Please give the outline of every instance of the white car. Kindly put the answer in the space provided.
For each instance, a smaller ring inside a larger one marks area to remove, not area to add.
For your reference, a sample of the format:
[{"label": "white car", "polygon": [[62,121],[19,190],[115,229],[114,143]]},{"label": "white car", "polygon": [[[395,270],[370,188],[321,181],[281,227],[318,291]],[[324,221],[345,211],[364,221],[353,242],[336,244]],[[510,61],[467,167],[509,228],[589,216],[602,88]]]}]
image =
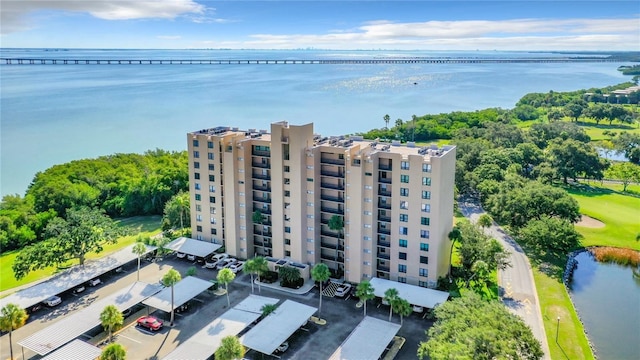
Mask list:
[{"label": "white car", "polygon": [[288,351],[289,346],[288,342],[284,342],[273,352],[276,353],[284,353],[287,349]]},{"label": "white car", "polygon": [[195,261],[196,259],[197,258],[193,255],[187,255],[187,260],[191,261]]},{"label": "white car", "polygon": [[44,304],[50,307],[54,307],[58,305],[62,302],[61,298],[57,296],[52,296],[43,301]]},{"label": "white car", "polygon": [[232,258],[227,258],[222,260],[217,264],[216,269],[219,270],[229,267],[229,266],[237,261],[236,259]]},{"label": "white car", "polygon": [[89,280],[88,284],[93,287],[99,285],[101,282],[102,281],[98,278],[93,279]]},{"label": "white car", "polygon": [[344,284],[340,284],[336,290],[335,295],[335,296],[340,297],[344,297],[348,295],[351,289],[352,285],[347,283],[342,283]]},{"label": "white car", "polygon": [[223,260],[224,259],[229,258],[229,255],[225,253],[221,254],[217,254],[210,257],[205,260],[205,264],[204,267],[206,268],[215,269],[219,262]]},{"label": "white car", "polygon": [[413,312],[420,313],[424,312],[424,308],[422,306],[414,305],[412,307]]},{"label": "white car", "polygon": [[177,252],[176,255],[177,258],[185,258],[186,256],[186,254],[185,253]]},{"label": "white car", "polygon": [[229,269],[235,274],[236,274],[241,271],[242,271],[245,263],[244,261],[238,261],[234,263],[232,263],[229,267]]}]

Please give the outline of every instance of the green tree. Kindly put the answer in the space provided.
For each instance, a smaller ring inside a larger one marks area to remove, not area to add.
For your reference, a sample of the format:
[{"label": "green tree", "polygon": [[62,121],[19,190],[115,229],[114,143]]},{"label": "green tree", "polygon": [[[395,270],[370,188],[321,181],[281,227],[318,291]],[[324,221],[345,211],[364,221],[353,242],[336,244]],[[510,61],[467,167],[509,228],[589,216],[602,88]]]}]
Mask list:
[{"label": "green tree", "polygon": [[564,112],[558,109],[552,109],[548,111],[547,116],[547,117],[550,122],[554,122],[562,120],[562,119],[564,116],[565,115]]},{"label": "green tree", "polygon": [[383,119],[385,123],[385,129],[389,130],[388,129],[388,128],[390,120],[390,116],[387,114],[385,115],[384,115]]},{"label": "green tree", "polygon": [[112,343],[105,347],[102,352],[100,356],[99,360],[126,360],[126,352],[123,346],[117,343]]},{"label": "green tree", "polygon": [[540,254],[550,253],[560,255],[565,254],[579,247],[581,235],[575,229],[574,224],[562,219],[547,217],[543,217],[540,219],[535,219],[528,222],[526,226],[519,230],[518,236],[519,240],[528,245],[534,251]]},{"label": "green tree", "polygon": [[190,209],[189,192],[181,191],[166,202],[164,210],[163,222],[170,228],[176,228],[179,224],[182,234],[185,227],[190,227]]},{"label": "green tree", "polygon": [[122,326],[124,322],[124,318],[122,314],[118,308],[114,305],[107,305],[100,314],[100,319],[101,323],[104,328],[108,333],[108,339],[110,343],[112,340],[112,334],[113,330],[116,330]]},{"label": "green tree", "polygon": [[564,110],[566,115],[571,117],[577,122],[579,117],[583,114],[584,111],[588,106],[587,102],[581,99],[577,99],[571,101],[564,106]]},{"label": "green tree", "polygon": [[145,244],[143,242],[137,241],[134,245],[131,252],[138,256],[137,257],[137,279],[139,282],[140,278],[140,267],[141,257],[147,252],[147,248]]},{"label": "green tree", "polygon": [[460,245],[457,250],[460,255],[462,268],[461,269],[462,274],[467,282],[471,279],[474,274],[472,267],[479,260],[485,262],[490,269],[504,269],[511,265],[508,261],[508,252],[495,240],[486,235],[475,226],[467,222],[460,222],[456,225],[460,230]]},{"label": "green tree", "polygon": [[401,321],[401,326],[403,323],[403,317],[407,316],[411,314],[412,310],[411,304],[405,299],[401,298],[397,298],[391,305],[395,312],[400,315]]},{"label": "green tree", "polygon": [[217,279],[218,283],[223,284],[225,285],[225,289],[227,297],[228,305],[230,308],[230,302],[228,290],[228,284],[232,282],[235,278],[235,274],[229,269],[227,268],[223,268],[218,272]]},{"label": "green tree", "polygon": [[452,259],[453,251],[455,244],[456,241],[460,241],[462,237],[462,233],[457,223],[448,234],[448,237],[451,242],[449,264],[448,276],[451,281]]},{"label": "green tree", "polygon": [[197,268],[194,266],[192,266],[188,268],[186,272],[186,276],[195,276],[197,273]]},{"label": "green tree", "polygon": [[278,275],[281,281],[284,285],[297,283],[296,282],[301,278],[301,274],[299,269],[295,267],[287,266],[281,266],[278,271]]},{"label": "green tree", "polygon": [[222,338],[220,346],[215,352],[215,360],[235,360],[243,358],[245,353],[245,348],[241,343],[238,337],[233,335]]},{"label": "green tree", "polygon": [[621,132],[619,135],[612,139],[613,144],[618,151],[623,152],[630,162],[636,164],[640,164],[640,134],[633,133],[627,132]]},{"label": "green tree", "polygon": [[389,305],[390,310],[389,317],[389,322],[391,322],[393,311],[393,306],[394,302],[396,302],[399,297],[397,289],[393,288],[390,288],[385,291],[383,300],[384,299]]},{"label": "green tree", "polygon": [[320,263],[315,265],[312,269],[311,274],[314,281],[319,282],[320,286],[320,293],[319,312],[321,311],[323,291],[323,283],[329,279],[331,275],[329,269],[326,264]]},{"label": "green tree", "polygon": [[100,209],[79,208],[81,209],[70,209],[67,213],[67,219],[55,218],[49,222],[46,229],[47,239],[44,243],[26,247],[17,255],[12,266],[16,279],[21,279],[32,271],[55,265],[61,265],[73,259],[78,259],[80,266],[84,265],[86,255],[91,252],[100,253],[105,244],[115,244],[118,237],[124,232]]},{"label": "green tree", "polygon": [[12,336],[12,332],[17,329],[21,327],[27,322],[28,316],[25,310],[21,308],[17,305],[12,303],[9,303],[0,309],[0,331],[8,332],[9,336],[10,359],[13,359]]},{"label": "green tree", "polygon": [[557,139],[552,141],[547,150],[548,154],[549,162],[563,180],[566,185],[569,177],[575,180],[581,175],[587,178],[592,178],[598,180],[603,179],[603,172],[608,166],[606,160],[602,159],[591,145],[570,139],[566,140]]},{"label": "green tree", "polygon": [[612,164],[605,174],[607,178],[621,181],[623,185],[623,192],[626,192],[629,184],[633,182],[640,183],[640,166],[629,162],[617,162]]},{"label": "green tree", "polygon": [[277,308],[278,307],[277,304],[266,304],[261,307],[262,315],[264,317],[268,316],[269,315],[274,312]]},{"label": "green tree", "polygon": [[175,269],[171,269],[163,276],[162,281],[163,285],[167,287],[171,287],[171,309],[170,322],[170,326],[174,326],[174,285],[178,283],[182,278],[179,272]]},{"label": "green tree", "polygon": [[252,217],[252,221],[256,224],[262,224],[264,220],[264,216],[260,211],[256,210],[255,212],[254,210]]},{"label": "green tree", "polygon": [[427,357],[434,360],[448,359],[541,359],[544,355],[541,345],[533,335],[530,328],[517,316],[509,312],[500,302],[482,300],[476,293],[467,293],[462,297],[453,299],[437,306],[434,310],[436,321],[427,333],[427,341],[420,343],[417,354],[420,359]]},{"label": "green tree", "polygon": [[367,310],[367,301],[375,298],[374,289],[368,280],[365,280],[357,285],[356,292],[356,296],[363,302],[364,308],[364,316],[366,316]]},{"label": "green tree", "polygon": [[254,259],[248,259],[245,263],[243,268],[243,272],[250,274],[251,280],[251,292],[254,293],[254,274],[257,274],[257,268],[256,268]]},{"label": "green tree", "polygon": [[243,268],[243,272],[250,274],[251,278],[252,294],[254,291],[254,275],[258,275],[258,286],[260,291],[260,276],[265,273],[268,269],[268,265],[266,259],[260,256],[257,256],[252,259],[247,260]]},{"label": "green tree", "polygon": [[484,213],[478,218],[477,223],[478,225],[483,228],[488,228],[492,226],[493,222],[493,220],[489,214]]}]

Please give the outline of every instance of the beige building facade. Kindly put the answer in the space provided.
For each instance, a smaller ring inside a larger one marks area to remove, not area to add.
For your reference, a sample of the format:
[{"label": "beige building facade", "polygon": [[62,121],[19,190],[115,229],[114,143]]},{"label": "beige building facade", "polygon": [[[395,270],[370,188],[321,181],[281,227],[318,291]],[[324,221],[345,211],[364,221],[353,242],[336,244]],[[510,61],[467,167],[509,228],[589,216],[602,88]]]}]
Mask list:
[{"label": "beige building facade", "polygon": [[257,255],[276,258],[288,258],[292,261],[313,266],[321,262],[327,264],[334,276],[356,283],[368,278],[377,277],[427,287],[435,287],[439,277],[446,275],[449,267],[451,244],[447,236],[452,228],[454,192],[455,146],[417,147],[413,144],[385,143],[365,140],[358,136],[324,137],[313,133],[313,124],[291,125],[286,122],[271,123],[271,131],[222,127],[199,130],[187,134],[189,162],[192,238],[224,244],[227,252],[240,258],[250,258]]}]

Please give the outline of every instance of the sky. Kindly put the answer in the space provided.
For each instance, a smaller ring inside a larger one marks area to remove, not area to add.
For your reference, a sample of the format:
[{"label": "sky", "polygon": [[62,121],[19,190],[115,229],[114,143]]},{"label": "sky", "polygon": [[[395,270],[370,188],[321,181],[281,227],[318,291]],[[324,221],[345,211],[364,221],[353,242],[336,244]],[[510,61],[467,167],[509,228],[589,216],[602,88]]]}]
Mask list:
[{"label": "sky", "polygon": [[397,1],[360,0],[356,1],[272,1],[131,0],[0,0],[0,48],[80,48],[197,49],[208,48],[255,49],[294,49],[305,48],[328,49],[465,50],[553,50],[640,51],[640,0],[610,1],[577,0],[497,1],[433,1],[429,0]]}]

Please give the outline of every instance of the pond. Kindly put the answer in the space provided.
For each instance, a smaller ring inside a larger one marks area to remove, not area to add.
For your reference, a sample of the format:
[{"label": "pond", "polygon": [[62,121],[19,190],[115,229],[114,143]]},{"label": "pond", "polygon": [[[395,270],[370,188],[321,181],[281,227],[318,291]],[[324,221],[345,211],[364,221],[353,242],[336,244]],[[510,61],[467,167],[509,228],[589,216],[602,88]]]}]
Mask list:
[{"label": "pond", "polygon": [[623,152],[620,152],[611,150],[603,149],[605,148],[596,147],[596,151],[597,151],[600,157],[610,160],[617,161],[629,161],[629,160],[625,155]]},{"label": "pond", "polygon": [[599,263],[587,252],[583,252],[576,256],[578,265],[574,272],[569,288],[576,309],[583,322],[589,338],[595,347],[598,358],[603,359],[637,359],[640,352],[640,279],[634,277],[632,267],[626,267],[615,264]]}]

